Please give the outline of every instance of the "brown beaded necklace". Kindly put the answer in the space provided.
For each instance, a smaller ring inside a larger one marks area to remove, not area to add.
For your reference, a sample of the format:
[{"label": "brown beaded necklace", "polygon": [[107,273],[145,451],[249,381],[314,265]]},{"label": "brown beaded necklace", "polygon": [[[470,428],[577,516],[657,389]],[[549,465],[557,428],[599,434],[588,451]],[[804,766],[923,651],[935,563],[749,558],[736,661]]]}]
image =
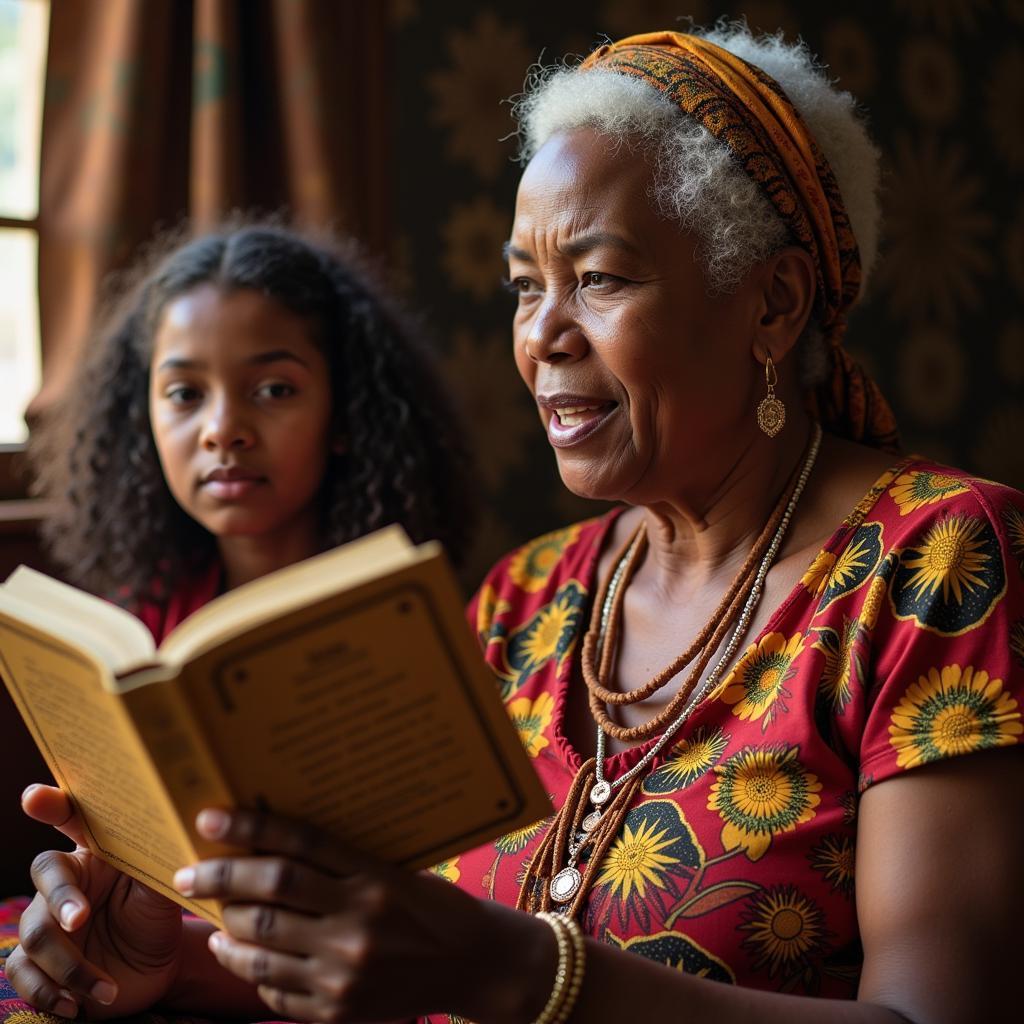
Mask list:
[{"label": "brown beaded necklace", "polygon": [[[739,623],[724,656],[703,685],[715,682],[749,621],[750,612],[814,463],[821,438],[821,430],[816,423],[803,460],[794,470],[773,511],[712,617],[687,649],[647,683],[630,691],[610,690],[606,684],[614,671],[625,589],[639,566],[647,546],[645,526],[642,522],[617,555],[614,569],[599,590],[581,652],[581,664],[593,716],[599,727],[598,757],[603,757],[603,735],[609,735],[627,742],[649,738],[661,731],[664,737],[636,766],[611,785],[603,777],[597,758],[590,758],[580,768],[564,802],[531,859],[520,890],[517,908],[535,912],[550,909],[555,902],[563,904],[567,914],[577,914],[592,885],[595,871],[613,841],[644,777],[639,773],[668,737],[666,726],[673,734],[687,717],[687,702],[693,697],[693,707],[703,698],[701,692],[694,692],[707,667],[739,615]],[[606,705],[632,705],[656,693],[691,663],[695,665],[675,696],[659,714],[637,727],[622,727],[610,719]],[[595,808],[588,813],[588,800]]]}]

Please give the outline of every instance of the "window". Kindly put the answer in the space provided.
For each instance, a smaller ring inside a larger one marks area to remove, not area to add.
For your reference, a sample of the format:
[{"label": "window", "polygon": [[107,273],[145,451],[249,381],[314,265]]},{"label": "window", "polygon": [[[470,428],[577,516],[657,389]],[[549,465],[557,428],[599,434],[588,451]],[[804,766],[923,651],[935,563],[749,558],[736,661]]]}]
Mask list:
[{"label": "window", "polygon": [[39,180],[39,157],[49,9],[49,0],[0,0],[0,269],[0,445],[18,444],[26,439],[23,410],[39,386],[40,369],[37,276]]}]

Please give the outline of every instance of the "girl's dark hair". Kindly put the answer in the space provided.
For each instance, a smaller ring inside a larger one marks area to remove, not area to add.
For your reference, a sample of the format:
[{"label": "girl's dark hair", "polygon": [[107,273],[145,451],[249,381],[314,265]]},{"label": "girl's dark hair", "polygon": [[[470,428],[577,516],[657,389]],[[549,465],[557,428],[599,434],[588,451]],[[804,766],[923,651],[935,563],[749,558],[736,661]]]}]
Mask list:
[{"label": "girl's dark hair", "polygon": [[274,224],[235,226],[181,242],[181,233],[157,244],[112,305],[62,406],[41,424],[30,446],[37,491],[55,503],[43,532],[54,559],[74,582],[94,592],[130,603],[167,596],[178,581],[216,554],[216,538],[179,508],[164,480],[149,423],[148,390],[153,338],[163,310],[171,300],[205,283],[225,290],[253,289],[306,319],[329,364],[336,431],[347,440],[345,455],[331,456],[323,485],[323,548],[333,547],[387,524],[401,523],[415,542],[439,538],[457,563],[475,525],[475,493],[466,437],[416,326],[369,278],[353,245],[325,237],[313,238]]}]

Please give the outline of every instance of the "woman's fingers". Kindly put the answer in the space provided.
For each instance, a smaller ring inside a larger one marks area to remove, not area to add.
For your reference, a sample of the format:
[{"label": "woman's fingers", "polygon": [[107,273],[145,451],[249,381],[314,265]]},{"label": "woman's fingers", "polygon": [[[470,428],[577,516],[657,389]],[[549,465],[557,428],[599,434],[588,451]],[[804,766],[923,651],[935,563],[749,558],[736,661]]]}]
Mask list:
[{"label": "woman's fingers", "polygon": [[264,985],[296,992],[309,992],[314,968],[306,958],[272,950],[240,941],[222,932],[215,932],[210,936],[209,947],[220,964],[239,977],[258,986]]},{"label": "woman's fingers", "polygon": [[334,837],[319,829],[268,813],[236,809],[229,811],[218,809],[204,809],[197,817],[197,830],[208,838],[263,853],[277,854],[309,864],[335,875],[346,875],[367,869],[376,870],[380,869],[364,855],[347,848]]},{"label": "woman's fingers", "polygon": [[[303,864],[287,858],[266,856],[262,857],[231,857],[207,860],[177,871],[173,883],[184,895],[196,898],[212,898],[228,903],[244,903],[259,902],[311,914],[322,913],[330,901],[330,892],[335,880]],[[261,930],[268,933],[273,922],[269,916]],[[269,905],[265,911],[271,916],[275,911]]]},{"label": "woman's fingers", "polygon": [[59,788],[40,784],[34,784],[25,789],[21,798],[22,808],[27,815],[40,822],[55,827],[79,846],[87,846],[81,820],[67,795]]},{"label": "woman's fingers", "polygon": [[91,964],[79,949],[57,924],[51,911],[51,904],[40,891],[22,916],[19,927],[20,954],[15,960],[15,968],[12,974],[10,958],[7,963],[7,973],[15,987],[26,1000],[45,1009],[53,1009],[61,998],[79,1000],[89,998],[106,1005],[116,998],[117,987],[111,978]]},{"label": "woman's fingers", "polygon": [[256,986],[261,999],[284,1020],[309,1021],[340,1019],[339,1011],[344,1005],[346,991],[350,983],[348,976],[336,968],[327,973],[324,966],[306,958],[272,951],[240,941],[222,932],[215,932],[210,937],[209,946],[219,963],[226,969]]}]

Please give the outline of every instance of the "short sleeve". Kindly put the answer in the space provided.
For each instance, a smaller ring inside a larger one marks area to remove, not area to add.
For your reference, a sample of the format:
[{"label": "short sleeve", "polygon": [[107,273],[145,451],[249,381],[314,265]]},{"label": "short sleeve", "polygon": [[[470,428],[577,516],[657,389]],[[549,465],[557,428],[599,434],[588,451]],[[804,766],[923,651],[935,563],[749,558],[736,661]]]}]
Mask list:
[{"label": "short sleeve", "polygon": [[887,528],[895,542],[878,567],[861,621],[872,630],[871,657],[873,666],[859,753],[860,789],[920,765],[973,752],[1024,743],[1024,496],[1014,490],[964,477],[961,487],[942,501],[893,518]]}]

